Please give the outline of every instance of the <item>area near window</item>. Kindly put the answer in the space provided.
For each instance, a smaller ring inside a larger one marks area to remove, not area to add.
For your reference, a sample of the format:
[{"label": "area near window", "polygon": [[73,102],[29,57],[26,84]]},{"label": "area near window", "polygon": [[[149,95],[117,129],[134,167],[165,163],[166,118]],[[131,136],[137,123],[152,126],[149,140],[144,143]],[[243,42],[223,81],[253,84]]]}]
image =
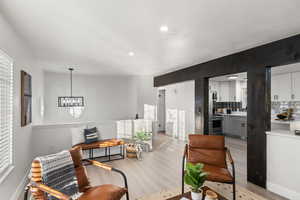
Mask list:
[{"label": "area near window", "polygon": [[13,97],[12,99],[13,91],[13,63],[11,59],[5,53],[0,50],[0,180],[3,179],[3,176],[7,175],[7,170],[9,170],[12,165],[13,161],[12,156],[13,155],[12,148],[12,103]]}]

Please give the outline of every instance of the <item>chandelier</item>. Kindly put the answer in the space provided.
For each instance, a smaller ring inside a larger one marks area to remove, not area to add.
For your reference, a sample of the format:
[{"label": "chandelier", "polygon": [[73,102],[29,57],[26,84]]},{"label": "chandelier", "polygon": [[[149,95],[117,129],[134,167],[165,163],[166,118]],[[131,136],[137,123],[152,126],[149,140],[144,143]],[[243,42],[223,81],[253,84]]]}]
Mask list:
[{"label": "chandelier", "polygon": [[70,71],[70,96],[62,96],[58,97],[58,107],[65,107],[69,108],[76,107],[84,107],[84,97],[82,96],[73,96],[72,89],[73,89],[72,86],[73,82],[72,77],[72,72],[75,70],[72,68],[67,69]]}]

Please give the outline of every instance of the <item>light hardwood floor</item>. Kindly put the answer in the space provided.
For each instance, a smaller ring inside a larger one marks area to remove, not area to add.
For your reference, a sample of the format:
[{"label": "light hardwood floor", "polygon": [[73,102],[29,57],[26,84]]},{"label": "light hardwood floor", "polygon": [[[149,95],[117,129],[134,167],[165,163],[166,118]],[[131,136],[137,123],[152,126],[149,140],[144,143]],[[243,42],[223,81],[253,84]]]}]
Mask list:
[{"label": "light hardwood floor", "polygon": [[[185,143],[164,135],[160,134],[154,138],[154,148],[153,152],[145,153],[143,155],[143,160],[139,161],[135,159],[127,159],[110,162],[109,164],[125,172],[127,176],[130,194],[130,198],[133,199],[149,194],[156,193],[164,189],[170,189],[181,186],[181,165],[184,145]],[[278,200],[283,200],[285,199],[253,184],[247,182],[246,175],[247,162],[246,155],[246,142],[236,139],[226,138],[226,145],[230,150],[236,165],[237,184],[241,185],[254,192],[269,199]],[[102,170],[92,166],[88,166],[88,172],[92,185],[107,184],[114,184],[122,186],[123,184],[122,179],[117,173]]]}]

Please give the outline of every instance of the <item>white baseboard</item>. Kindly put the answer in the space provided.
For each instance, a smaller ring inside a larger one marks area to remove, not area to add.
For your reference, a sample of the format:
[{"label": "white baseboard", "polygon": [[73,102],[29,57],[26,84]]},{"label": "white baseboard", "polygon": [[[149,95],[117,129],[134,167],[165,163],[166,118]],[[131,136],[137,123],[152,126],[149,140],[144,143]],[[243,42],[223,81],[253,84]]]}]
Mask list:
[{"label": "white baseboard", "polygon": [[22,199],[24,198],[19,197],[23,194],[24,190],[25,187],[28,182],[28,176],[29,172],[28,171],[22,179],[19,185],[18,185],[16,190],[12,196],[11,196],[10,200],[17,200]]},{"label": "white baseboard", "polygon": [[291,200],[299,200],[300,198],[300,193],[289,189],[280,185],[269,182],[267,182],[267,189],[270,191],[282,196]]}]

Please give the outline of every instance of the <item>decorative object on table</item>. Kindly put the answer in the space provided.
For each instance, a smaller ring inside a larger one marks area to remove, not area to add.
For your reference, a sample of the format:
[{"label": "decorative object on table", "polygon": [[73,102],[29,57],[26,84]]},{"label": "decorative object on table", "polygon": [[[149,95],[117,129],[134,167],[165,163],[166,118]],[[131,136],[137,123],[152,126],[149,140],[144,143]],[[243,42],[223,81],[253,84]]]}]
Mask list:
[{"label": "decorative object on table", "polygon": [[98,140],[98,131],[96,127],[92,127],[94,128],[84,129],[84,131],[85,143],[88,144],[95,142],[99,141]]},{"label": "decorative object on table", "polygon": [[210,190],[206,190],[205,195],[205,200],[218,200],[218,196],[214,191]]},{"label": "decorative object on table", "polygon": [[69,113],[75,118],[79,118],[81,115],[84,109],[84,97],[82,96],[73,96],[73,91],[72,93],[73,85],[73,81],[72,72],[75,70],[72,68],[67,69],[70,71],[70,96],[59,96],[58,99],[58,107],[61,107],[68,108]]},{"label": "decorative object on table", "polygon": [[150,133],[148,133],[144,131],[138,131],[140,132],[136,132],[136,134],[133,138],[137,144],[140,144],[141,150],[145,152],[149,152],[151,148],[150,149],[150,145],[146,142],[151,141],[152,134]]},{"label": "decorative object on table", "polygon": [[191,192],[192,200],[202,200],[202,192],[201,188],[203,185],[205,181],[208,174],[209,173],[204,172],[203,170],[204,164],[200,163],[194,164],[187,162],[186,165],[186,172],[184,176],[184,182],[191,187]]},{"label": "decorative object on table", "polygon": [[140,144],[128,143],[130,144],[127,144],[126,150],[126,154],[128,158],[137,158],[139,160],[143,159],[142,158],[142,149]]},{"label": "decorative object on table", "polygon": [[21,126],[25,126],[31,123],[32,121],[32,84],[31,75],[25,72],[26,71],[21,71]]},{"label": "decorative object on table", "polygon": [[[232,185],[232,190],[233,200],[236,200],[236,192],[235,173],[235,169],[234,162],[230,153],[229,149],[225,147],[225,140],[224,136],[210,135],[191,134],[187,137],[189,138],[189,143],[185,147],[183,158],[182,167],[182,195],[184,192],[184,182],[185,166],[185,162],[198,163],[205,163],[203,170],[208,173],[206,180],[216,182],[230,184]],[[227,159],[231,166],[231,170],[228,169]]]},{"label": "decorative object on table", "polygon": [[138,112],[135,117],[135,119],[139,119],[139,117]]},{"label": "decorative object on table", "polygon": [[294,109],[290,108],[287,109],[287,110],[277,115],[277,119],[278,118],[277,120],[286,120],[289,121],[294,120],[293,113],[294,115]]}]

